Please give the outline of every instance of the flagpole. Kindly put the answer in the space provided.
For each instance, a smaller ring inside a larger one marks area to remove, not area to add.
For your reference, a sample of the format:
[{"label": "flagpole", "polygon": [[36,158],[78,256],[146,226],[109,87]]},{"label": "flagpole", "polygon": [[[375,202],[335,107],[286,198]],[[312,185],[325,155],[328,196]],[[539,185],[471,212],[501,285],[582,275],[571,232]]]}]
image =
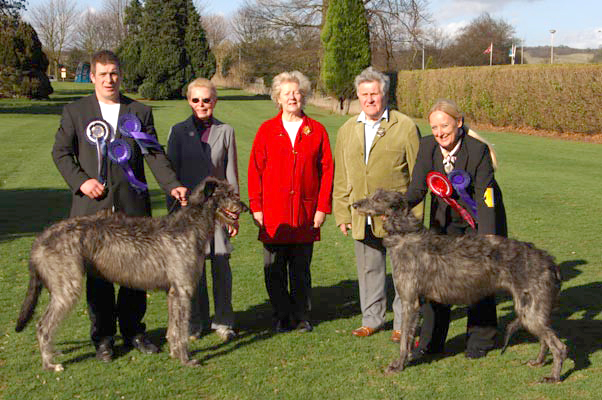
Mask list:
[{"label": "flagpole", "polygon": [[492,66],[492,62],[493,50],[493,44],[491,41],[490,50],[491,50],[490,53],[490,66]]}]

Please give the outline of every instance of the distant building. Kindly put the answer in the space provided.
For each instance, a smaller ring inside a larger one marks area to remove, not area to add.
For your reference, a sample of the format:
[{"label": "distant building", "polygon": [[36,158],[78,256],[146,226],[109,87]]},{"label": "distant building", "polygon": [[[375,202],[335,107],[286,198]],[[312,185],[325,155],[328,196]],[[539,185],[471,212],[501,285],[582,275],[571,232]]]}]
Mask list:
[{"label": "distant building", "polygon": [[80,83],[90,83],[90,64],[87,62],[80,62],[78,65],[75,76],[75,80],[73,81]]}]

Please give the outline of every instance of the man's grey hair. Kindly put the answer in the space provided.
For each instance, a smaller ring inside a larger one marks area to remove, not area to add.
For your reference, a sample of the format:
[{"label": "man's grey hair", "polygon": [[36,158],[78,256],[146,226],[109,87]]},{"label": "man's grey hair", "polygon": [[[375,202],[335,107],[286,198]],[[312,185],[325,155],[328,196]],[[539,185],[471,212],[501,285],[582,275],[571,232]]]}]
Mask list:
[{"label": "man's grey hair", "polygon": [[359,85],[366,82],[379,82],[380,87],[381,91],[385,98],[387,98],[389,93],[390,82],[390,78],[386,75],[370,66],[362,71],[355,79],[355,84],[356,94],[359,90]]}]

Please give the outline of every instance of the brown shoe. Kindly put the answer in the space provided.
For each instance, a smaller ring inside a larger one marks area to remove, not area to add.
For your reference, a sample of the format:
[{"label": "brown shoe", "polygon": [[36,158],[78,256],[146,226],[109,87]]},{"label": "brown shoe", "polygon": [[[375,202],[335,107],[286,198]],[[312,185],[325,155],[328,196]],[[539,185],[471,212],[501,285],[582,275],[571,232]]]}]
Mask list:
[{"label": "brown shoe", "polygon": [[394,343],[399,343],[401,340],[401,331],[399,330],[393,330],[392,333],[391,337],[391,341],[396,342]]},{"label": "brown shoe", "polygon": [[365,326],[361,326],[361,327],[356,329],[352,331],[352,335],[359,337],[367,337],[372,335],[377,332],[377,328],[373,328]]}]

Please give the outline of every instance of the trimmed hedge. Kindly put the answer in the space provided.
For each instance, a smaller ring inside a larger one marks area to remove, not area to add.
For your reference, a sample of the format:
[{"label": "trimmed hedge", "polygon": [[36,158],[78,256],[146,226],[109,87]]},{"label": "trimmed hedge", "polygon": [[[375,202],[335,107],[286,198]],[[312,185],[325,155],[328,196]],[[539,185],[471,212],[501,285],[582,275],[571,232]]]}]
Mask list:
[{"label": "trimmed hedge", "polygon": [[396,89],[397,107],[410,116],[424,118],[432,104],[439,98],[449,98],[456,101],[465,114],[468,121],[502,127],[529,128],[562,132],[597,133],[602,132],[602,65],[517,65],[507,66],[471,67],[412,71],[399,71]]}]

